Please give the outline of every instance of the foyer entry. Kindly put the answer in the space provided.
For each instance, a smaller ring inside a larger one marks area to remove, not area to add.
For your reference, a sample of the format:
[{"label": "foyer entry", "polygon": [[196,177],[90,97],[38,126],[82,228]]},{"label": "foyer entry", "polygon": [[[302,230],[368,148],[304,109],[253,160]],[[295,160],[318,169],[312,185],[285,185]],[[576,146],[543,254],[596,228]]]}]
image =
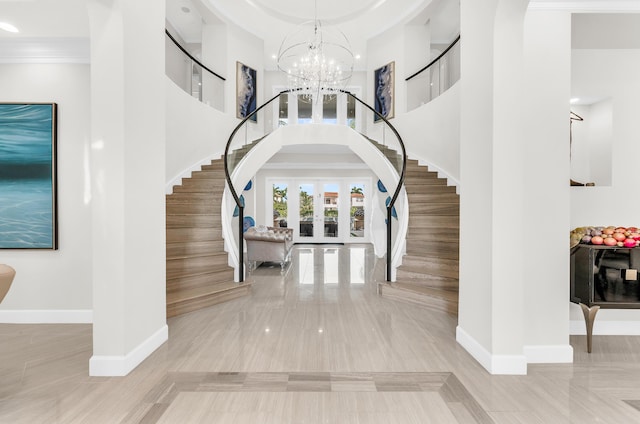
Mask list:
[{"label": "foyer entry", "polygon": [[368,207],[367,189],[369,181],[338,178],[334,179],[283,179],[271,182],[271,186],[273,190],[273,203],[266,206],[273,209],[274,226],[286,226],[294,229],[294,241],[298,243],[362,243],[370,241],[367,232],[370,207]]}]

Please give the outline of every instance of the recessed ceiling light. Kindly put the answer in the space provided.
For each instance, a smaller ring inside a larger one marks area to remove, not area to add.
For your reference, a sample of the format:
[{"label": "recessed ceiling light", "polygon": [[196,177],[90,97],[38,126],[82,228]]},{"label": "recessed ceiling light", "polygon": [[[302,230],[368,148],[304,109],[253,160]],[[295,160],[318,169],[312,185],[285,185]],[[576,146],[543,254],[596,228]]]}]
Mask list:
[{"label": "recessed ceiling light", "polygon": [[360,54],[356,54],[355,57],[356,60],[358,60],[362,57],[361,56]]},{"label": "recessed ceiling light", "polygon": [[182,9],[181,10],[185,13],[190,13],[191,10],[188,7],[184,6],[180,8]]},{"label": "recessed ceiling light", "polygon": [[277,55],[276,54],[272,54],[271,57],[273,59],[277,59]]},{"label": "recessed ceiling light", "polygon": [[20,31],[13,25],[5,22],[0,22],[0,29],[4,30],[8,32],[16,33]]},{"label": "recessed ceiling light", "polygon": [[574,104],[580,101],[580,98],[574,97],[576,98],[571,98],[570,101],[571,104]]}]

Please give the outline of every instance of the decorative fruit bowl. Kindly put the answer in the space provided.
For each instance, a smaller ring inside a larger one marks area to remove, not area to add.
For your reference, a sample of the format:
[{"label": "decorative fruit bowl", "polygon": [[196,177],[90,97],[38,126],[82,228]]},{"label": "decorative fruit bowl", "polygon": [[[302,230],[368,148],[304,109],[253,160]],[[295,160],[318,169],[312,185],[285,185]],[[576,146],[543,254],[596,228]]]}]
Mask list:
[{"label": "decorative fruit bowl", "polygon": [[638,227],[621,227],[609,226],[607,227],[580,227],[576,228],[570,232],[570,247],[572,248],[580,244],[601,245],[613,247],[623,247],[632,248],[640,245],[640,233]]}]

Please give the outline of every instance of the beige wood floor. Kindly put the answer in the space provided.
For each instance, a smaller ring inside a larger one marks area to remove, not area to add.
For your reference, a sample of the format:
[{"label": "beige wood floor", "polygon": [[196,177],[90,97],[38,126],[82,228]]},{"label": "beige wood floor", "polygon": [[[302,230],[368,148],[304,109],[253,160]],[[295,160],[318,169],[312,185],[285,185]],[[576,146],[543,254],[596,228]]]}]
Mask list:
[{"label": "beige wood floor", "polygon": [[372,423],[640,423],[640,337],[594,336],[593,354],[586,354],[585,337],[574,337],[575,364],[551,365],[530,365],[528,376],[490,376],[455,341],[455,316],[379,297],[376,292],[376,279],[381,279],[381,263],[375,261],[369,246],[354,246],[350,248],[334,246],[296,247],[292,264],[282,276],[278,265],[259,267],[251,277],[254,291],[250,296],[170,319],[170,340],[128,376],[119,378],[88,377],[88,362],[91,355],[91,325],[0,325],[0,423],[351,423],[367,424]]}]

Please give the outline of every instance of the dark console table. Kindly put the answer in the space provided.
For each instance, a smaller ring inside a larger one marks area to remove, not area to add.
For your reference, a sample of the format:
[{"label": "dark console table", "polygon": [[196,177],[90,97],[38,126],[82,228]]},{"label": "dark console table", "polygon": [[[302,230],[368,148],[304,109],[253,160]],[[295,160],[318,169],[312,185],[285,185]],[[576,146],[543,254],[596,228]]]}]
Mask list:
[{"label": "dark console table", "polygon": [[580,244],[572,248],[570,261],[571,265],[570,279],[571,291],[571,301],[580,305],[582,309],[587,329],[587,351],[591,353],[593,325],[597,313],[600,308],[608,309],[623,309],[640,308],[640,288],[638,280],[640,265],[640,247],[632,248]]}]

